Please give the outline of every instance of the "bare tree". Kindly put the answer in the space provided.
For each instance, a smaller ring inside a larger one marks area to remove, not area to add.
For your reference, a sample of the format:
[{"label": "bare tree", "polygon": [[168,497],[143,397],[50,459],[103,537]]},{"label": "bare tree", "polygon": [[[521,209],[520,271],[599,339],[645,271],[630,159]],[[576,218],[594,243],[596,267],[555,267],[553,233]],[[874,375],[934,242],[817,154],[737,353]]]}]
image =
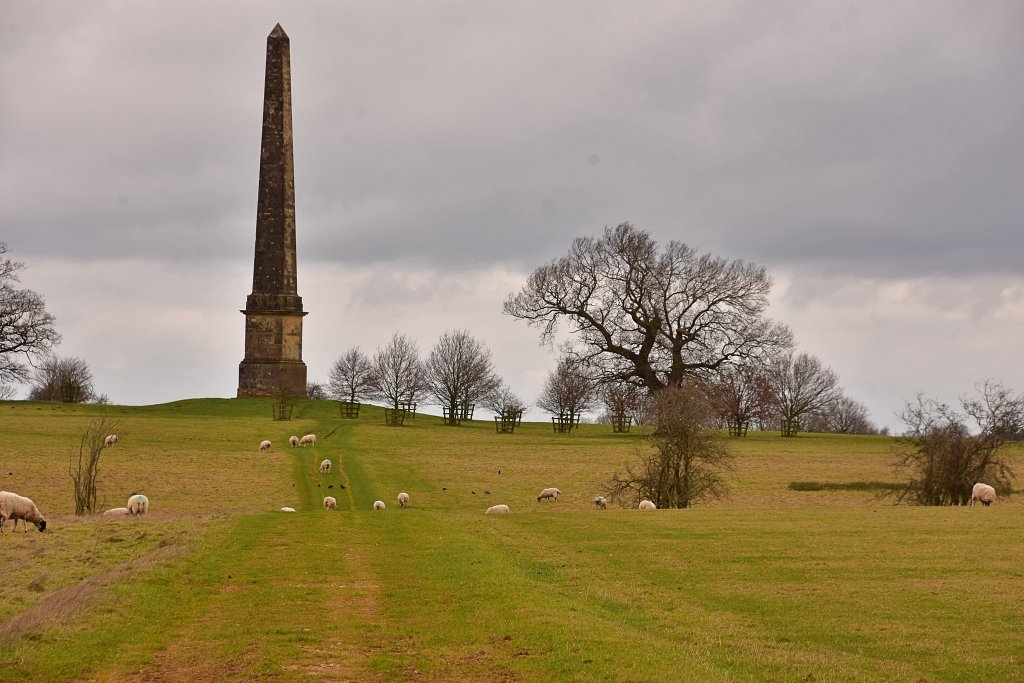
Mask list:
[{"label": "bare tree", "polygon": [[374,380],[372,396],[388,403],[393,409],[398,410],[403,403],[415,401],[417,396],[425,387],[424,375],[416,341],[396,331],[387,345],[378,349],[371,361]]},{"label": "bare tree", "polygon": [[[481,401],[498,387],[501,381],[495,372],[491,353],[482,342],[472,337],[467,329],[444,333],[428,355],[424,365],[424,373],[427,389],[439,404],[448,407],[449,415],[456,416],[469,405]],[[457,420],[452,420],[448,424],[457,424]]]},{"label": "bare tree", "polygon": [[602,386],[600,390],[600,398],[606,412],[613,416],[629,416],[636,419],[640,404],[644,398],[644,391],[635,384],[623,382],[612,382]]},{"label": "bare tree", "polygon": [[328,400],[328,395],[325,386],[319,382],[307,382],[306,389],[306,398],[310,400]]},{"label": "bare tree", "polygon": [[540,328],[542,341],[552,343],[563,320],[577,340],[567,349],[572,358],[593,370],[601,381],[632,381],[654,391],[666,386],[680,386],[688,376],[701,376],[742,360],[760,357],[793,344],[789,329],[764,317],[772,282],[764,268],[739,260],[731,261],[701,253],[681,242],[672,241],[662,251],[648,233],[626,223],[605,230],[602,238],[583,237],[573,240],[568,254],[534,270],[521,292],[509,296],[504,305],[504,312]]},{"label": "bare tree", "polygon": [[896,470],[909,473],[910,481],[897,495],[899,501],[923,505],[963,505],[970,502],[973,484],[982,482],[992,485],[1002,496],[1012,492],[1013,471],[1009,464],[1008,446],[1024,426],[1024,399],[1014,395],[1010,389],[998,383],[987,382],[979,388],[977,398],[960,397],[960,410],[918,394],[916,403],[907,403],[900,417],[907,427],[907,432],[898,439]]},{"label": "bare tree", "polygon": [[33,383],[29,392],[29,400],[54,401],[69,403],[84,403],[93,402],[98,398],[94,388],[92,374],[87,362],[80,357],[57,357],[51,356],[42,361],[33,376]]},{"label": "bare tree", "polygon": [[806,426],[806,431],[848,434],[877,434],[878,430],[871,421],[867,407],[862,403],[840,392],[836,399],[819,411],[811,415]]},{"label": "bare tree", "polygon": [[783,430],[783,434],[789,436],[795,435],[800,418],[823,410],[839,396],[838,377],[830,367],[826,366],[815,356],[803,352],[799,354],[788,351],[777,356],[769,365],[768,377],[781,418],[791,426],[791,431]]},{"label": "bare tree", "polygon": [[75,515],[94,514],[96,510],[97,490],[100,461],[103,450],[107,447],[106,440],[107,436],[118,431],[117,422],[108,422],[105,417],[98,420],[93,420],[81,435],[77,455],[73,451],[69,459],[69,473],[74,485]]},{"label": "bare tree", "polygon": [[604,488],[606,497],[625,506],[635,507],[642,498],[652,500],[660,508],[687,508],[699,501],[720,498],[728,492],[723,473],[732,468],[733,456],[725,446],[719,432],[713,428],[717,415],[714,404],[696,383],[687,383],[680,387],[670,387],[657,392],[653,398],[656,428],[650,447],[641,454],[638,462],[618,472]]},{"label": "bare tree", "polygon": [[723,420],[733,423],[741,430],[752,422],[762,424],[767,421],[774,412],[774,396],[764,367],[754,363],[743,363],[733,367],[723,368],[716,376],[711,390],[718,413]]},{"label": "bare tree", "polygon": [[357,346],[349,349],[336,360],[330,369],[328,387],[330,395],[337,400],[342,400],[354,403],[368,398],[372,395],[375,384],[374,379],[374,370],[369,358]]},{"label": "bare tree", "polygon": [[[56,332],[54,316],[47,312],[43,298],[34,291],[17,287],[19,280],[18,273],[24,268],[24,264],[3,256],[0,260],[0,383],[25,383],[31,378],[31,368],[36,361],[47,356],[60,341],[60,335]],[[0,241],[0,257],[7,252],[7,245]]]},{"label": "bare tree", "polygon": [[564,357],[559,360],[556,369],[548,374],[541,394],[537,401],[537,406],[556,415],[565,416],[572,422],[581,414],[594,408],[597,403],[597,385],[582,364],[569,357]]},{"label": "bare tree", "polygon": [[493,412],[500,417],[510,417],[514,416],[518,418],[527,405],[508,387],[501,383],[497,388],[484,398],[482,402],[485,408]]}]

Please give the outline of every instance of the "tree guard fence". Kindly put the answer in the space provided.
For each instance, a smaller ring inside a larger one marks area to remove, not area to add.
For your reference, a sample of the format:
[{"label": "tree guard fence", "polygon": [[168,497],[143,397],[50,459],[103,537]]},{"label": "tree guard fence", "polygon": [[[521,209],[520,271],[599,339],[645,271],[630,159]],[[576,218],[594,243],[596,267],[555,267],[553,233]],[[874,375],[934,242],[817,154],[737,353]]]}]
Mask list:
[{"label": "tree guard fence", "polygon": [[613,432],[618,433],[626,433],[630,432],[633,417],[629,415],[611,415],[610,420],[613,428]]},{"label": "tree guard fence", "polygon": [[450,406],[442,406],[444,424],[453,426],[458,425],[464,420],[472,420],[475,409],[475,404],[470,403],[456,402],[454,409]]},{"label": "tree guard fence", "polygon": [[496,433],[513,433],[516,426],[520,426],[523,410],[521,409],[504,412],[494,417]]},{"label": "tree guard fence", "polygon": [[272,405],[273,417],[274,421],[286,421],[290,420],[292,416],[293,406],[291,403],[276,403]]},{"label": "tree guard fence", "polygon": [[408,418],[412,419],[416,417],[416,414],[418,403],[414,401],[399,402],[399,408],[404,409],[406,412]]},{"label": "tree guard fence", "polygon": [[401,407],[397,409],[393,408],[384,408],[385,423],[389,426],[403,426],[409,411]]},{"label": "tree guard fence", "polygon": [[578,427],[580,420],[580,415],[572,413],[560,413],[559,415],[551,417],[554,432],[559,433],[570,433],[574,427]]},{"label": "tree guard fence", "polygon": [[728,435],[732,437],[746,437],[749,424],[749,420],[727,420]]},{"label": "tree guard fence", "polygon": [[361,403],[354,401],[339,401],[339,409],[341,418],[348,419],[358,419]]},{"label": "tree guard fence", "polygon": [[799,422],[794,419],[781,419],[781,435],[784,437],[795,437],[797,434],[800,428]]}]

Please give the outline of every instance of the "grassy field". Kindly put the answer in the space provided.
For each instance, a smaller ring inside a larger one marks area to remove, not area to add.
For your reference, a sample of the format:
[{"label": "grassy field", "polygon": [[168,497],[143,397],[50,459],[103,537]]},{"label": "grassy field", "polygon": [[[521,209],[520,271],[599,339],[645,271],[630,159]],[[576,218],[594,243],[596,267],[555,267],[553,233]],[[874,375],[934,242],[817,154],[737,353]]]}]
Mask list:
[{"label": "grassy field", "polygon": [[[592,509],[598,485],[637,453],[639,439],[591,424],[570,435],[553,434],[549,425],[529,424],[506,436],[482,421],[446,428],[437,417],[420,416],[402,428],[386,427],[378,409],[365,409],[359,420],[340,420],[333,402],[300,402],[291,422],[273,422],[270,401],[201,399],[147,407],[73,406],[20,402],[0,403],[0,488],[31,496],[48,517],[48,533],[4,533],[0,542],[0,681],[531,681],[544,679],[633,681],[848,680],[945,681],[1024,680],[1024,503],[1018,495],[988,508],[917,508],[894,505],[856,482],[893,482],[891,441],[881,437],[759,434],[729,441],[737,455],[729,499],[685,510]],[[116,507],[138,490],[151,498],[151,512],[144,519],[115,521],[76,517],[67,461],[89,421],[99,417],[115,421],[122,442],[102,455],[100,505]],[[287,437],[316,432],[317,447],[291,450]],[[546,485],[562,489],[560,501],[536,503],[535,494]],[[486,506],[508,503],[509,516],[484,516]],[[411,507],[402,511],[394,498],[403,489],[411,495]],[[321,508],[325,494],[338,498],[337,513]],[[324,457],[335,463],[330,475],[318,474]],[[256,452],[264,437],[275,443],[269,454]],[[382,513],[370,509],[377,498],[388,504]],[[793,482],[822,483],[797,491]],[[1011,456],[1024,472],[1024,453]]]}]

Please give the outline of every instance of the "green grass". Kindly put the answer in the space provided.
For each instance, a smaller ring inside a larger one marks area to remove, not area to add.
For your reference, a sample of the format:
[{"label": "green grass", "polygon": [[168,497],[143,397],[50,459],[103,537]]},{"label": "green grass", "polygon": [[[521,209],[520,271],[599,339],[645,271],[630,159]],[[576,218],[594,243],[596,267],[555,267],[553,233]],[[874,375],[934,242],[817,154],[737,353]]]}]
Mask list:
[{"label": "green grass", "polygon": [[[0,544],[0,681],[165,679],[243,680],[530,681],[539,679],[641,681],[672,680],[1023,680],[1024,508],[1018,499],[1001,500],[991,508],[914,508],[880,503],[875,484],[893,480],[891,442],[880,437],[756,434],[729,441],[738,455],[730,499],[685,510],[592,509],[596,486],[636,453],[638,438],[591,424],[570,435],[554,434],[548,424],[527,424],[506,436],[480,421],[453,428],[425,415],[402,427],[386,427],[380,410],[366,408],[358,421],[340,420],[332,402],[301,402],[291,423],[270,420],[270,401],[200,399],[139,408],[0,403],[0,487],[32,496],[50,519],[49,533],[3,534]],[[74,517],[66,458],[84,424],[100,413],[121,422],[122,443],[104,453],[101,499],[117,506],[136,488],[150,495],[153,511],[144,519],[111,522]],[[290,449],[286,437],[311,431],[320,437],[316,448]],[[536,503],[536,492],[549,485],[564,491],[558,503]],[[509,516],[484,516],[483,510],[496,502],[511,505]],[[394,497],[403,489],[411,494],[411,508],[400,510]],[[338,498],[338,512],[321,509],[325,494]],[[263,437],[275,442],[270,454],[256,452]],[[319,475],[320,460],[333,460],[332,474]],[[377,498],[388,504],[384,513],[370,509]],[[295,515],[276,512],[283,504],[297,507]]]}]

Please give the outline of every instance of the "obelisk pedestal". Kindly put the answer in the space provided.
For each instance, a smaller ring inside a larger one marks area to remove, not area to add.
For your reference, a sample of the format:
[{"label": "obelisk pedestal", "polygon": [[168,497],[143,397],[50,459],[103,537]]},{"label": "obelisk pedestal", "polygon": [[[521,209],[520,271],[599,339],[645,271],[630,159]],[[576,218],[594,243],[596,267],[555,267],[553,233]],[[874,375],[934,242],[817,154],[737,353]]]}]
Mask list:
[{"label": "obelisk pedestal", "polygon": [[293,149],[290,75],[290,46],[288,37],[278,23],[268,36],[258,204],[252,293],[247,297],[245,310],[245,356],[239,367],[238,397],[269,396],[306,396],[307,367],[302,360],[302,301],[297,292]]}]

